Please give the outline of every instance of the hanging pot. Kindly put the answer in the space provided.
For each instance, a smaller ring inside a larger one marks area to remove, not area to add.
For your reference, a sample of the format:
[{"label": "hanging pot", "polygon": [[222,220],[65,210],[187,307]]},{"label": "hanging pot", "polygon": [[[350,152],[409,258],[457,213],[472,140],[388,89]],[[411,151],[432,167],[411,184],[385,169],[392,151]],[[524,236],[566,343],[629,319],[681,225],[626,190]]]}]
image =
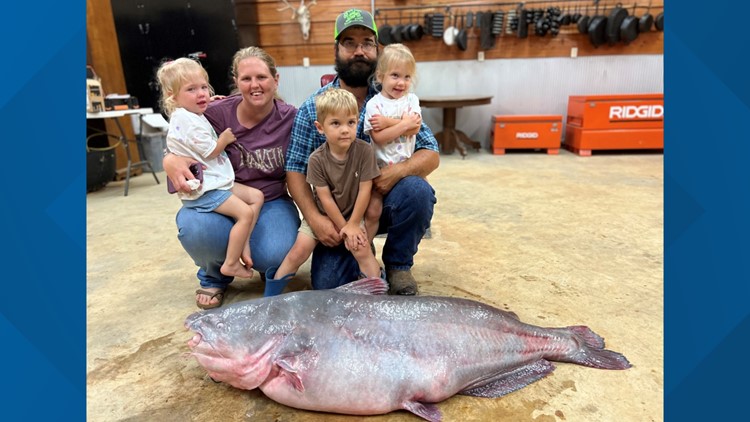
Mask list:
[{"label": "hanging pot", "polygon": [[621,24],[620,29],[620,38],[625,44],[629,44],[637,38],[639,34],[639,19],[635,15],[635,5],[634,8],[634,14],[626,17]]},{"label": "hanging pot", "polygon": [[[451,25],[446,28],[443,34],[443,40],[446,45],[451,46],[455,44],[456,35],[457,37],[459,31],[456,26]],[[455,18],[452,14],[450,17],[451,22],[454,23]]]},{"label": "hanging pot", "polygon": [[640,18],[639,23],[639,32],[643,33],[644,32],[650,32],[654,22],[654,17],[650,13],[651,1],[649,1],[649,5],[646,13]]},{"label": "hanging pot", "polygon": [[627,10],[623,8],[621,3],[618,3],[614,8],[610,10],[606,25],[606,38],[609,45],[614,45],[620,41],[620,31],[622,23],[629,14]]},{"label": "hanging pot", "polygon": [[584,14],[577,20],[577,26],[579,33],[583,34],[587,34],[590,22],[590,18],[587,13],[589,13],[587,9]]},{"label": "hanging pot", "polygon": [[576,5],[576,8],[574,13],[572,14],[571,19],[571,24],[577,24],[583,15],[580,12],[579,5]]},{"label": "hanging pot", "polygon": [[401,22],[401,17],[399,14],[399,24],[396,25],[391,28],[390,34],[392,43],[401,43],[402,41],[402,36],[403,26]]},{"label": "hanging pot", "polygon": [[660,12],[656,17],[654,21],[655,28],[659,31],[663,31],[664,25],[664,12]]},{"label": "hanging pot", "polygon": [[421,24],[415,22],[409,26],[409,39],[412,40],[421,40],[424,34],[424,29]]},{"label": "hanging pot", "polygon": [[461,28],[458,33],[456,37],[456,43],[458,47],[461,51],[467,51],[467,31],[465,27],[464,20],[464,15],[461,15]]},{"label": "hanging pot", "polygon": [[483,50],[488,50],[494,47],[495,43],[495,37],[491,34],[492,20],[492,13],[488,11],[483,13],[482,11],[481,18],[479,18],[480,32],[480,45]]},{"label": "hanging pot", "polygon": [[607,16],[602,15],[598,15],[598,5],[597,3],[596,15],[590,19],[587,34],[588,32],[589,39],[592,45],[596,48],[603,44],[607,41],[606,33],[607,27]]},{"label": "hanging pot", "polygon": [[519,17],[518,24],[517,37],[522,39],[523,38],[527,38],[528,34],[528,19],[527,21],[528,11],[525,9],[521,9],[518,15]]},{"label": "hanging pot", "polygon": [[385,46],[393,42],[392,41],[390,36],[391,26],[387,22],[387,17],[385,17],[385,21],[384,25],[379,28],[378,35],[378,41],[381,45]]}]

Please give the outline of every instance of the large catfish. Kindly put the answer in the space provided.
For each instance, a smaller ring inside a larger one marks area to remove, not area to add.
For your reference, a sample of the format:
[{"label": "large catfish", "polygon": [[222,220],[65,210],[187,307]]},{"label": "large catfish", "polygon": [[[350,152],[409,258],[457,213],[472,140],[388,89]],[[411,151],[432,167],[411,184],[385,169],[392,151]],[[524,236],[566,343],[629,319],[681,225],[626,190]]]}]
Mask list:
[{"label": "large catfish", "polygon": [[540,379],[555,370],[551,361],[569,362],[603,369],[626,369],[631,365],[622,354],[604,349],[604,340],[587,327],[543,328],[520,322],[515,315],[475,301],[457,298],[420,296],[386,296],[387,282],[376,278],[357,281],[332,290],[304,291],[246,301],[190,315],[184,325],[196,333],[188,343],[193,355],[214,380],[226,382],[240,389],[261,389],[265,395],[278,402],[296,408],[356,415],[374,415],[404,409],[430,421],[441,421],[441,412],[434,404],[457,394],[486,397],[500,397]]}]

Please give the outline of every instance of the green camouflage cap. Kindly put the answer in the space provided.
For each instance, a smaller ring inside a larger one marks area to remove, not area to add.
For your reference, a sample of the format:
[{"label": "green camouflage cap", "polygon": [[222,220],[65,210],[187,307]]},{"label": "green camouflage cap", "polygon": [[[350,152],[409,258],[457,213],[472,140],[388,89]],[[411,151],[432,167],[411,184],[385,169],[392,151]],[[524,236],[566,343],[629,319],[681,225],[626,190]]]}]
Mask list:
[{"label": "green camouflage cap", "polygon": [[375,34],[376,39],[378,35],[376,24],[373,17],[369,12],[358,9],[350,9],[338,15],[335,25],[335,40],[338,40],[340,34],[346,29],[352,26],[362,26],[372,30]]}]

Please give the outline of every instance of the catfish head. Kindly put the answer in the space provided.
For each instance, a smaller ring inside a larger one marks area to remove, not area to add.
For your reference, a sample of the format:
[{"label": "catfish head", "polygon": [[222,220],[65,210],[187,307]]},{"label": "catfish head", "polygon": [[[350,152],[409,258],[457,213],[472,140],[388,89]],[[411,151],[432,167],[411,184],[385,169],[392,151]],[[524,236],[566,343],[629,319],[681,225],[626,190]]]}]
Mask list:
[{"label": "catfish head", "polygon": [[272,371],[273,353],[284,337],[284,327],[276,323],[270,323],[268,309],[271,303],[266,300],[244,302],[209,310],[196,312],[188,316],[184,326],[195,333],[188,343],[191,353],[213,380],[225,382],[235,387],[249,390],[256,388],[264,382]]}]

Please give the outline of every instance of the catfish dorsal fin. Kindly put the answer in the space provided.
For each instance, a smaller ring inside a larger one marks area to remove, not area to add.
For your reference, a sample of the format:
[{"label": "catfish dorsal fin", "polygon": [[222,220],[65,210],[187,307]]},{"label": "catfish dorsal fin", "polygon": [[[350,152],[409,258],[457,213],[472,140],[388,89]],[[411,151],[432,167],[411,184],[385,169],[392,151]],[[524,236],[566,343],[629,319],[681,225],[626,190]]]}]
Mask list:
[{"label": "catfish dorsal fin", "polygon": [[383,295],[387,293],[388,289],[388,283],[383,279],[376,277],[371,277],[369,278],[365,278],[348,283],[338,287],[332,290],[339,292],[372,295]]}]

